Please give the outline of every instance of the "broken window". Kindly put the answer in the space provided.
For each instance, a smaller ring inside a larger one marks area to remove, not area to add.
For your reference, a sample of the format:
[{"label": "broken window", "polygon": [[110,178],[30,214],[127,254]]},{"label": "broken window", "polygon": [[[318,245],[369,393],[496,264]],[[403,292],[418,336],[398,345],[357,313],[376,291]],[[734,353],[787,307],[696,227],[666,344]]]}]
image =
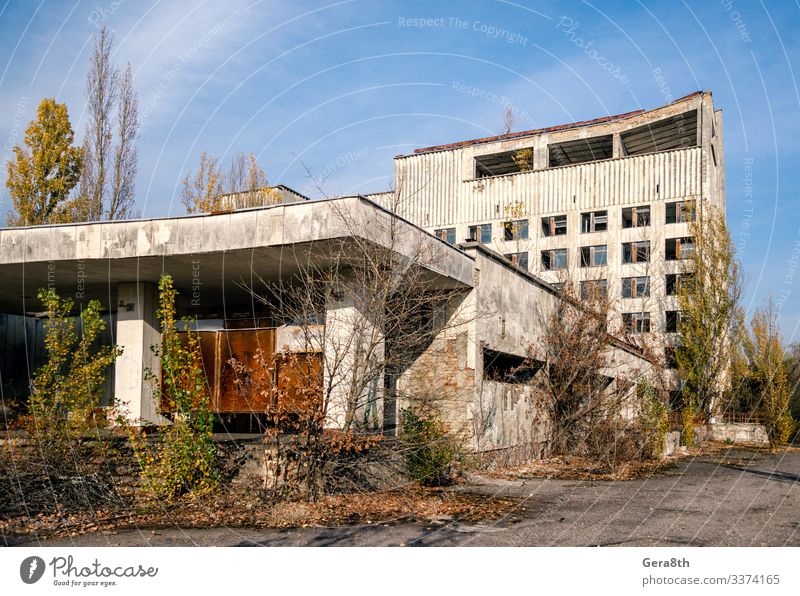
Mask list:
[{"label": "broken window", "polygon": [[638,277],[627,277],[622,279],[622,298],[629,298],[648,297],[650,294],[650,285],[648,276],[642,276]]},{"label": "broken window", "polygon": [[682,274],[666,274],[666,294],[669,296],[677,295],[680,291],[682,284],[687,284],[691,282],[691,273],[686,273]]},{"label": "broken window", "polygon": [[643,206],[623,208],[622,213],[622,228],[644,227],[650,225],[650,206],[648,205]]},{"label": "broken window", "polygon": [[469,226],[469,239],[473,241],[478,241],[487,244],[492,242],[492,223],[485,223],[476,225]]},{"label": "broken window", "polygon": [[600,279],[598,280],[591,280],[581,281],[580,288],[581,298],[585,300],[602,298],[604,299],[607,297],[608,283],[606,279]]},{"label": "broken window", "polygon": [[553,167],[609,159],[613,156],[613,140],[612,135],[601,136],[556,143],[548,145],[549,166]]},{"label": "broken window", "polygon": [[456,238],[456,228],[452,227],[450,228],[438,229],[434,231],[434,235],[441,240],[445,241],[449,244],[455,244]]},{"label": "broken window", "polygon": [[680,319],[680,311],[675,310],[666,311],[666,316],[665,331],[668,333],[677,333],[679,329]]},{"label": "broken window", "polygon": [[567,251],[566,247],[561,249],[542,251],[541,254],[542,270],[551,270],[566,269],[567,265]]},{"label": "broken window", "polygon": [[622,314],[625,332],[632,333],[646,333],[650,332],[650,312],[631,312]]},{"label": "broken window", "polygon": [[528,219],[519,219],[521,220],[509,221],[503,223],[504,240],[508,241],[515,240],[528,239]]},{"label": "broken window", "polygon": [[604,231],[608,230],[608,221],[607,210],[599,211],[584,213],[581,216],[581,223],[582,221],[581,229],[582,233],[588,233]]},{"label": "broken window", "polygon": [[665,365],[667,369],[677,369],[678,367],[677,359],[676,354],[676,348],[673,346],[668,346],[664,348],[665,354]]},{"label": "broken window", "polygon": [[678,260],[690,258],[694,251],[694,244],[691,237],[685,237],[683,238],[677,238],[667,239],[665,242],[665,260]]},{"label": "broken window", "polygon": [[665,220],[666,224],[681,223],[691,221],[695,221],[696,217],[695,200],[691,200],[689,201],[681,201],[666,203],[666,216]]},{"label": "broken window", "polygon": [[632,156],[656,152],[693,147],[697,145],[697,109],[654,122],[621,133],[620,138],[625,155]]},{"label": "broken window", "polygon": [[562,235],[566,235],[567,231],[567,217],[565,214],[556,216],[544,217],[542,219],[542,234],[546,237]]},{"label": "broken window", "polygon": [[512,253],[504,255],[507,258],[514,264],[523,269],[528,270],[528,252],[520,252],[516,253]]},{"label": "broken window", "polygon": [[581,267],[605,266],[607,263],[607,245],[599,245],[595,246],[581,247]]},{"label": "broken window", "polygon": [[475,157],[475,178],[489,177],[493,176],[513,174],[532,170],[532,165],[531,160],[528,156],[532,156],[532,148],[525,148],[521,149],[479,156]]},{"label": "broken window", "polygon": [[625,264],[643,262],[649,261],[650,255],[650,241],[635,241],[637,242],[622,243],[622,249],[623,263]]},{"label": "broken window", "polygon": [[540,363],[520,356],[483,348],[483,376],[484,380],[514,384],[524,384],[529,382],[541,367]]}]

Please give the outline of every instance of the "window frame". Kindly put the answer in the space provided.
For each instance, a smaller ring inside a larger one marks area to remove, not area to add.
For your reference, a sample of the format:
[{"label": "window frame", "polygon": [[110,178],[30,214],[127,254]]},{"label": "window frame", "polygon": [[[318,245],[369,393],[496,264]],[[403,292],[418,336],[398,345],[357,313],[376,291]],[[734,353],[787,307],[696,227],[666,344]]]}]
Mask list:
[{"label": "window frame", "polygon": [[[649,240],[640,240],[636,241],[626,242],[622,243],[622,264],[626,264],[645,263],[650,261],[651,254],[652,254]],[[643,245],[646,251],[645,258],[641,259],[639,257],[641,246],[639,245]],[[626,260],[626,245],[628,248],[629,260]]]},{"label": "window frame", "polygon": [[[543,271],[553,271],[567,269],[568,267],[568,253],[567,248],[554,248],[554,249],[541,250],[541,255],[540,262]],[[555,260],[555,253],[562,254],[564,255],[564,263],[563,267],[554,267]],[[545,267],[545,256],[546,254],[549,266]]]},{"label": "window frame", "polygon": [[[629,229],[647,227],[651,226],[651,205],[647,204],[648,205],[642,205],[623,208],[621,214],[621,225],[623,229]],[[626,225],[626,212],[630,212],[630,225]],[[640,223],[641,219],[646,220],[642,223]],[[645,217],[642,216],[646,213]]]},{"label": "window frame", "polygon": [[[581,233],[589,233],[608,232],[608,209],[604,210],[600,210],[581,213]],[[597,221],[599,215],[605,218],[605,222],[601,222],[606,226],[602,229],[597,229]]]},{"label": "window frame", "polygon": [[[505,241],[527,240],[529,237],[529,219],[516,219],[518,220],[504,221],[502,225],[503,229],[503,236]],[[515,224],[518,226],[516,230],[514,228]]]},{"label": "window frame", "polygon": [[[580,248],[580,260],[581,258],[580,267],[600,267],[607,266],[608,262],[608,245],[605,244],[598,245],[584,246]],[[603,254],[604,257],[601,263],[595,263],[594,261],[597,254]],[[604,249],[601,251],[597,249]]]},{"label": "window frame", "polygon": [[[456,227],[449,227],[447,228],[440,228],[434,230],[434,234],[438,239],[443,241],[451,245],[454,245],[456,241]],[[452,232],[452,242],[450,239]]]},{"label": "window frame", "polygon": [[[484,244],[488,244],[492,243],[492,225],[491,221],[486,223],[476,224],[470,225],[468,229],[470,240],[483,243]],[[485,235],[487,239],[484,239]]]}]

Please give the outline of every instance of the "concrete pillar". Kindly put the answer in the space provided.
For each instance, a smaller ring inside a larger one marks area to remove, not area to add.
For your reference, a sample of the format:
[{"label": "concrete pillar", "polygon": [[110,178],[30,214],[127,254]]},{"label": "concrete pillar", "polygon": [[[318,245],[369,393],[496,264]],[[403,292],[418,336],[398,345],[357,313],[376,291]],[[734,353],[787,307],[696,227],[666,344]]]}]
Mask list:
[{"label": "concrete pillar", "polygon": [[625,156],[624,147],[619,133],[614,133],[612,136],[612,157],[615,159],[620,158]]},{"label": "concrete pillar", "polygon": [[351,278],[343,279],[326,306],[325,336],[323,349],[326,396],[330,388],[330,397],[326,412],[326,427],[344,429],[349,414],[353,418],[349,430],[379,430],[383,428],[384,362],[384,338],[380,323],[374,313],[368,312],[369,301],[362,288]]},{"label": "concrete pillar", "polygon": [[160,362],[150,347],[160,344],[160,333],[159,324],[156,318],[157,300],[157,289],[154,283],[119,283],[118,290],[116,335],[116,343],[124,350],[115,362],[115,389],[117,402],[133,424],[159,424],[165,421],[158,413],[153,394],[153,381],[145,379],[145,372],[149,370],[156,374],[160,374]]}]

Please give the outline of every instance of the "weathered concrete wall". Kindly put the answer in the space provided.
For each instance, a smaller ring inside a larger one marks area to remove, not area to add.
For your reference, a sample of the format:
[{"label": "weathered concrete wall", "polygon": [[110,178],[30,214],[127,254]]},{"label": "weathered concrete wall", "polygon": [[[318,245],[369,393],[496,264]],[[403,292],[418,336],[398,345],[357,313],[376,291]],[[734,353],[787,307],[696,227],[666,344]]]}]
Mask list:
[{"label": "weathered concrete wall", "polygon": [[732,442],[736,444],[746,444],[764,446],[769,445],[769,439],[764,425],[752,423],[717,423],[709,425],[710,436],[712,440],[722,442]]}]

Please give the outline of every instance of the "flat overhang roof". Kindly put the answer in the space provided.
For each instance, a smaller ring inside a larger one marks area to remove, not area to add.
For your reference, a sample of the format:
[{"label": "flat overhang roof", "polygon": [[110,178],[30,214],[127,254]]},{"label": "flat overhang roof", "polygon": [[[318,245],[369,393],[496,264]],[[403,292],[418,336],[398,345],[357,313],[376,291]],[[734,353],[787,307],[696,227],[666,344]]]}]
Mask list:
[{"label": "flat overhang roof", "polygon": [[0,229],[0,312],[20,314],[42,310],[36,295],[38,289],[52,284],[61,295],[75,297],[77,302],[96,298],[114,311],[116,302],[116,287],[119,283],[143,281],[156,282],[163,271],[172,275],[183,302],[189,302],[194,291],[199,292],[199,308],[220,309],[250,304],[251,298],[241,285],[259,277],[269,281],[288,280],[312,264],[325,264],[334,259],[348,260],[373,246],[389,248],[399,255],[411,256],[423,243],[429,257],[423,266],[437,287],[472,287],[474,259],[361,196],[279,205],[222,213],[139,220],[54,225]]}]

